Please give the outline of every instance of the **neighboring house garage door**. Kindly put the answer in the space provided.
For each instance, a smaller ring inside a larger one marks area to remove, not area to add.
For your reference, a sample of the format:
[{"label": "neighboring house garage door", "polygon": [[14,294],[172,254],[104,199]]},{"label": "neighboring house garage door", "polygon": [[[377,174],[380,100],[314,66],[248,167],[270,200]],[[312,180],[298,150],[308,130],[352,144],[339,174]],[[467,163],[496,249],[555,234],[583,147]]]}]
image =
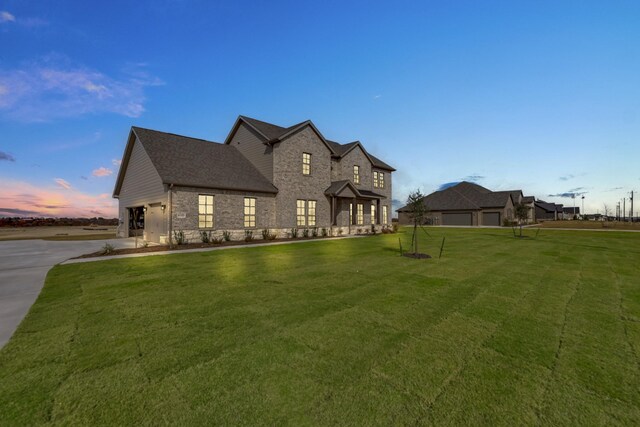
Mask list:
[{"label": "neighboring house garage door", "polygon": [[457,225],[468,226],[472,225],[472,215],[469,211],[469,213],[442,213],[442,225]]},{"label": "neighboring house garage door", "polygon": [[500,226],[500,213],[498,212],[484,212],[483,215],[483,220],[482,224],[484,225],[493,226]]}]

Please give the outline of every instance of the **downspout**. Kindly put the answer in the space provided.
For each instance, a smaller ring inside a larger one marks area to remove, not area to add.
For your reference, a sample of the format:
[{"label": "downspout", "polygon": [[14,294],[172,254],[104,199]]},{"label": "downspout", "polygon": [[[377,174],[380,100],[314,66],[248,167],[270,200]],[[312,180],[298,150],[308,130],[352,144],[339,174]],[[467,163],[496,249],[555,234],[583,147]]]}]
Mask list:
[{"label": "downspout", "polygon": [[173,184],[170,184],[169,187],[168,197],[169,213],[169,223],[168,232],[169,236],[168,237],[169,245],[173,247],[172,238],[172,233],[173,235],[172,228],[172,192]]}]

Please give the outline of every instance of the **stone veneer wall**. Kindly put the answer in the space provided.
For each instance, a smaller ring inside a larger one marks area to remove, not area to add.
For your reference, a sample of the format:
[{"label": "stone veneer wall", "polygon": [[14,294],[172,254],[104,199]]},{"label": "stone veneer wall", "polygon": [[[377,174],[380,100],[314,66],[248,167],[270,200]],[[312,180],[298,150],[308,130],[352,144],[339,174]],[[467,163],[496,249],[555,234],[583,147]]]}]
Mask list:
[{"label": "stone veneer wall", "polygon": [[[330,202],[324,192],[331,184],[331,162],[330,151],[310,127],[307,127],[274,146],[273,154],[274,158],[274,184],[279,190],[276,199],[276,223],[278,227],[283,229],[296,227],[296,208],[298,199],[311,200],[316,200],[316,226],[330,228]],[[308,176],[302,174],[302,153],[311,153],[311,172]]]}]

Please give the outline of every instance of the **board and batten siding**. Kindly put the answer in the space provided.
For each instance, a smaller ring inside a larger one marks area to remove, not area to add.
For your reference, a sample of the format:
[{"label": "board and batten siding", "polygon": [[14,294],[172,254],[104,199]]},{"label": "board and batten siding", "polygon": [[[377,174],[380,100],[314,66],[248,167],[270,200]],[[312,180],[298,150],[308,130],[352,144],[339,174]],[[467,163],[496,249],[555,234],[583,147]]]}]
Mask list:
[{"label": "board and batten siding", "polygon": [[141,206],[146,204],[162,202],[166,204],[167,196],[163,183],[156,169],[141,143],[136,138],[123,180],[119,195],[119,203],[121,211],[129,207]]},{"label": "board and batten siding", "polygon": [[229,144],[235,146],[260,172],[266,178],[273,183],[273,164],[272,147],[263,143],[263,139],[254,131],[242,122],[233,136]]}]

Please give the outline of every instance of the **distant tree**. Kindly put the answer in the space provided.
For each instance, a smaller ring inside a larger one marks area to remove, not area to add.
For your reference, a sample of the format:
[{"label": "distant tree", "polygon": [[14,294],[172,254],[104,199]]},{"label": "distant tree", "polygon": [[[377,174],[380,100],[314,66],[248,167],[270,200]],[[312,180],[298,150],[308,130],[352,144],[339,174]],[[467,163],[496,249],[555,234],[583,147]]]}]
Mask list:
[{"label": "distant tree", "polygon": [[413,222],[412,249],[414,254],[418,254],[418,242],[417,229],[418,225],[422,225],[425,217],[428,212],[423,200],[425,196],[418,189],[411,193],[410,193],[407,199],[407,207],[409,211],[409,215]]},{"label": "distant tree", "polygon": [[609,213],[610,209],[608,205],[605,203],[604,202],[603,206],[605,218],[605,220],[608,220]]},{"label": "distant tree", "polygon": [[524,222],[528,221],[529,215],[530,207],[525,204],[521,203],[516,203],[514,206],[514,214],[518,222],[520,233],[519,237],[522,237],[522,227]]}]

